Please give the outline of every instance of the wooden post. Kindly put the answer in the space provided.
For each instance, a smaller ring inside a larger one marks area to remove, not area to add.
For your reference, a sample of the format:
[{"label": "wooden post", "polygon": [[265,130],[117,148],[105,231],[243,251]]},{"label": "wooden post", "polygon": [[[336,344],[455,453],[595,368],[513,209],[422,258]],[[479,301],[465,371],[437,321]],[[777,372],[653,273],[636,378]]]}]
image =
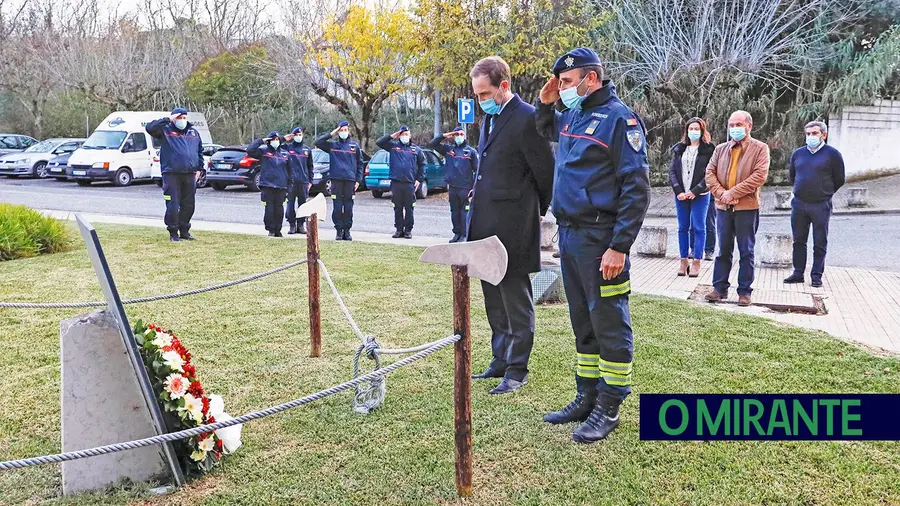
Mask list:
[{"label": "wooden post", "polygon": [[309,300],[309,318],[311,357],[319,357],[321,353],[321,332],[320,299],[319,252],[318,225],[317,214],[312,214],[307,221],[307,253]]},{"label": "wooden post", "polygon": [[472,429],[471,414],[471,370],[470,283],[467,266],[454,265],[452,269],[453,277],[454,315],[454,332],[462,337],[455,343],[454,382],[456,481],[458,495],[464,497],[471,496],[473,491],[472,479],[473,469]]}]

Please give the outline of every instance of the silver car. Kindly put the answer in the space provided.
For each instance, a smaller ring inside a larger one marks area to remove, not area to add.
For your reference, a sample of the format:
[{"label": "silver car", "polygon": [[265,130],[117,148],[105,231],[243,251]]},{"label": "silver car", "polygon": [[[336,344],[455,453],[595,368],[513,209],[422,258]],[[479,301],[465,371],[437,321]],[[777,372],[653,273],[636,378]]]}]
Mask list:
[{"label": "silver car", "polygon": [[45,140],[31,146],[21,152],[11,153],[0,156],[0,175],[13,176],[28,176],[36,178],[45,178],[51,175],[48,170],[48,162],[53,158],[59,155],[73,152],[84,143],[85,139],[81,138],[55,138]]},{"label": "silver car", "polygon": [[23,151],[39,141],[29,136],[15,134],[8,134],[0,133],[0,155]]}]

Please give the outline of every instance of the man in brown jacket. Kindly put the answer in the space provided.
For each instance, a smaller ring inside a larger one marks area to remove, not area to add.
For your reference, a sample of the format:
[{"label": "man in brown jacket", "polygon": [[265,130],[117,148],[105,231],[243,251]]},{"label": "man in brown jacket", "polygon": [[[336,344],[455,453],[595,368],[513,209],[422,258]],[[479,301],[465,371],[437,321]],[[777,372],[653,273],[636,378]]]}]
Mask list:
[{"label": "man in brown jacket", "polygon": [[734,245],[736,239],[740,257],[737,292],[740,306],[749,306],[751,302],[752,284],[754,280],[754,256],[755,236],[759,223],[760,190],[767,178],[770,161],[769,149],[766,144],[751,137],[753,121],[751,115],[744,111],[736,111],[729,117],[728,126],[730,140],[716,147],[706,171],[706,183],[715,199],[719,254],[715,261],[713,276],[714,291],[705,296],[709,302],[718,302],[727,298]]}]

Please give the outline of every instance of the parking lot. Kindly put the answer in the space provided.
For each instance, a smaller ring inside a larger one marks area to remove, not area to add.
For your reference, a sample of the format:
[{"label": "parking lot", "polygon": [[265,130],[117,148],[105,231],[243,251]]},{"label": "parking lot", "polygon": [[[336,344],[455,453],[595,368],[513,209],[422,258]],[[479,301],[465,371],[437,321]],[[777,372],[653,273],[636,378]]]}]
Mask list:
[{"label": "parking lot", "polygon": [[[13,179],[0,177],[0,202],[28,205],[36,209],[46,209],[120,215],[162,219],[165,208],[161,190],[153,182],[138,182],[128,187],[116,187],[109,183],[95,183],[87,187],[81,187],[71,182],[61,182],[51,179]],[[195,220],[256,224],[262,228],[263,211],[259,193],[236,187],[231,187],[224,191],[216,191],[210,188],[198,189],[196,211],[194,216]],[[389,234],[393,232],[393,212],[389,198],[375,199],[370,192],[360,192],[357,196],[354,209],[354,230],[368,232]],[[415,213],[416,224],[414,231],[416,235],[451,238],[449,207],[444,191],[430,195],[427,199],[418,201]],[[322,224],[322,228],[331,228],[329,213],[327,224]]]}]

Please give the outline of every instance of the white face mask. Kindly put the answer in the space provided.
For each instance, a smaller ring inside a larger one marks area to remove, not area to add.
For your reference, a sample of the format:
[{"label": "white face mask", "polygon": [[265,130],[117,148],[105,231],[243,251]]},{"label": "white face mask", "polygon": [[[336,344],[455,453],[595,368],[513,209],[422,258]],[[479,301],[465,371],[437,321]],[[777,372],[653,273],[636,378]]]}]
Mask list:
[{"label": "white face mask", "polygon": [[271,147],[274,149],[278,149],[280,146],[280,141],[276,140],[274,140],[270,142]]},{"label": "white face mask", "polygon": [[294,142],[300,144],[298,143],[302,143],[303,139],[303,136],[301,135],[295,135],[293,139]]},{"label": "white face mask", "polygon": [[339,138],[343,140],[346,140],[349,136],[349,132],[345,131],[340,131],[338,134]]},{"label": "white face mask", "polygon": [[402,135],[404,136],[400,136],[400,141],[404,144],[409,144],[410,140],[410,136],[408,135]]}]

